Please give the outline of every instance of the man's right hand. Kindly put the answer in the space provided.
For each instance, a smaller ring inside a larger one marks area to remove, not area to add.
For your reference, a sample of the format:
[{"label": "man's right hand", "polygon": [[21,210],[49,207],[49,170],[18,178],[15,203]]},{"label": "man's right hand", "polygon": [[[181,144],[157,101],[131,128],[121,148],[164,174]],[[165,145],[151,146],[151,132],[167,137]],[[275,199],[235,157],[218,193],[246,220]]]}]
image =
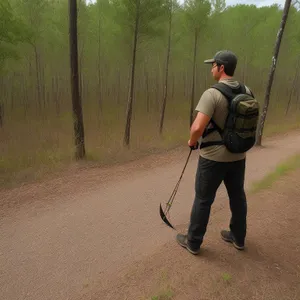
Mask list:
[{"label": "man's right hand", "polygon": [[196,144],[191,145],[190,141],[189,143],[188,143],[191,150],[197,150],[199,147],[199,143],[197,140]]}]

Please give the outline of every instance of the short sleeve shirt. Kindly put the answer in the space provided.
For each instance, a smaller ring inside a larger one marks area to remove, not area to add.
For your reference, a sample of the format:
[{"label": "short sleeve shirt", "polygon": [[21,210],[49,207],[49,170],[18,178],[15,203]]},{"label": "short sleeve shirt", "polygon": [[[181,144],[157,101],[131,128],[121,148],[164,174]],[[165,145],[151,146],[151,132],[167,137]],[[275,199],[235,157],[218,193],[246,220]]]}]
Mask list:
[{"label": "short sleeve shirt", "polygon": [[[228,112],[228,102],[221,92],[213,88],[208,88],[202,95],[196,107],[195,111],[205,114],[214,120],[215,123],[223,130],[224,126]],[[215,161],[224,162],[229,162],[241,160],[245,158],[246,154],[244,153],[230,153],[224,145],[214,145],[212,146],[206,147],[200,150],[200,155],[204,158]],[[221,137],[218,131],[214,131],[201,140],[202,142],[215,141],[220,141]],[[237,86],[239,83],[232,79],[226,79],[219,81],[233,87]],[[246,92],[250,94],[250,91],[248,87],[246,87]]]}]

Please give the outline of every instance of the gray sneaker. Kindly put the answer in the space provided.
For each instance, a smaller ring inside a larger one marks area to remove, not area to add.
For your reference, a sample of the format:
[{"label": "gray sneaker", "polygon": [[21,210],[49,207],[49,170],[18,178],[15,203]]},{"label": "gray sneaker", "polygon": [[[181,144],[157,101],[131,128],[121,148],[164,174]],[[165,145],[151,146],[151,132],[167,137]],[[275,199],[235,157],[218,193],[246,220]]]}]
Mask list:
[{"label": "gray sneaker", "polygon": [[224,230],[222,231],[221,232],[221,236],[223,240],[227,242],[232,243],[235,248],[239,250],[244,250],[245,247],[244,244],[237,242],[233,235],[231,231],[228,231]]},{"label": "gray sneaker", "polygon": [[187,239],[187,235],[179,234],[177,234],[176,239],[179,245],[180,245],[185,248],[191,253],[195,255],[196,255],[200,253],[200,248],[196,249],[192,249],[188,244]]}]

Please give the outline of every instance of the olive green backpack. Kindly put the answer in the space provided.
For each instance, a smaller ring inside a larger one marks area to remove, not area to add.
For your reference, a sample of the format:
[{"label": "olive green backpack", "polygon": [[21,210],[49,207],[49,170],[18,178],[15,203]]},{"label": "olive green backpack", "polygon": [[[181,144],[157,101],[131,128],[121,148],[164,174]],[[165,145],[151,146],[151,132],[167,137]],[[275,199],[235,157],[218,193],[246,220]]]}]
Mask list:
[{"label": "olive green backpack", "polygon": [[209,128],[206,129],[202,137],[206,136],[210,133],[216,130],[219,132],[223,140],[222,141],[202,142],[199,148],[202,148],[214,145],[225,145],[228,150],[233,153],[243,153],[254,147],[256,136],[256,132],[259,116],[259,104],[250,90],[251,95],[247,94],[245,86],[241,84],[236,88],[232,88],[225,84],[221,83],[217,83],[211,87],[220,91],[225,96],[228,101],[228,115],[226,119],[224,128],[223,130],[211,119]]}]

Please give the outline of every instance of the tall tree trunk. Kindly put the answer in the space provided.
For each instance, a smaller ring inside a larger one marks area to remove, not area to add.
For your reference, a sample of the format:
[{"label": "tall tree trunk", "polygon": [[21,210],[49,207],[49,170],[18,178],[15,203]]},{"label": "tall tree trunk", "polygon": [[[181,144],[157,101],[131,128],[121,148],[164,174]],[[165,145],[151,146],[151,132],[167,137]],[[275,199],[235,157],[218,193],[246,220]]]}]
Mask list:
[{"label": "tall tree trunk", "polygon": [[99,108],[99,112],[103,111],[102,110],[102,93],[101,95],[102,90],[101,73],[101,23],[100,18],[99,16],[98,29],[98,94],[97,98],[99,99],[98,102]]},{"label": "tall tree trunk", "polygon": [[169,26],[168,39],[168,43],[166,59],[165,79],[164,92],[162,108],[161,115],[159,132],[162,134],[166,105],[168,93],[168,85],[169,65],[170,56],[171,42],[172,23],[173,7],[173,0],[170,0],[169,5],[170,5],[169,16]]},{"label": "tall tree trunk", "polygon": [[155,78],[156,83],[155,84],[155,95],[156,93],[155,100],[155,106],[154,106],[156,114],[157,113],[159,113],[160,107],[160,100],[159,102],[160,96],[160,89],[161,81],[162,67],[160,57],[158,57],[158,72],[156,77]]},{"label": "tall tree trunk", "polygon": [[172,80],[173,78],[172,83],[172,93],[171,97],[172,101],[174,101],[175,87],[175,76],[173,72]]},{"label": "tall tree trunk", "polygon": [[70,55],[71,77],[71,89],[73,109],[74,126],[75,142],[76,151],[75,152],[75,157],[77,160],[85,157],[84,131],[81,100],[79,90],[78,62],[78,52],[77,29],[77,0],[69,0],[69,20],[70,32],[69,36],[70,50]]},{"label": "tall tree trunk", "polygon": [[28,93],[28,89],[26,87],[26,79],[24,75],[22,77],[22,85],[23,101],[23,105],[25,118],[27,116],[28,110],[28,98],[29,100]]},{"label": "tall tree trunk", "polygon": [[45,77],[45,68],[43,67],[41,67],[41,60],[39,60],[39,70],[40,78],[41,90],[41,94],[43,105],[44,110],[46,106],[46,89],[45,80],[46,82]]},{"label": "tall tree trunk", "polygon": [[185,70],[184,75],[184,88],[183,92],[184,94],[184,98],[188,97],[190,88],[189,83],[188,72],[189,71]]},{"label": "tall tree trunk", "polygon": [[131,125],[132,111],[133,100],[134,92],[135,74],[136,56],[137,49],[138,35],[139,28],[140,12],[140,1],[142,0],[136,0],[136,16],[135,20],[134,39],[133,43],[132,60],[131,74],[130,85],[130,89],[127,107],[125,132],[124,137],[124,145],[129,146],[130,142]]},{"label": "tall tree trunk", "polygon": [[0,89],[1,93],[0,98],[0,128],[4,127],[3,126],[4,118],[4,102],[2,98],[2,97],[4,98],[5,96],[3,92],[4,85],[3,81],[3,77],[1,75],[0,77]]},{"label": "tall tree trunk", "polygon": [[288,112],[290,107],[292,96],[293,93],[296,87],[296,83],[298,78],[300,63],[300,55],[298,58],[295,74],[292,85],[292,89],[291,87],[290,92],[289,99],[286,110],[285,114],[286,116]]},{"label": "tall tree trunk", "polygon": [[58,82],[57,76],[53,76],[52,79],[52,84],[53,96],[55,107],[55,112],[58,117],[60,111],[59,100]]},{"label": "tall tree trunk", "polygon": [[4,127],[3,126],[4,120],[4,106],[3,102],[0,101],[0,128]]},{"label": "tall tree trunk", "polygon": [[118,75],[117,88],[116,86],[117,94],[117,104],[119,105],[121,103],[120,98],[121,82],[121,68],[119,68]]},{"label": "tall tree trunk", "polygon": [[285,27],[288,16],[291,0],[286,0],[284,8],[281,22],[280,27],[278,31],[273,53],[272,62],[269,75],[269,78],[266,90],[263,109],[261,117],[258,125],[257,132],[256,142],[256,146],[261,146],[264,126],[268,110],[272,85],[276,68],[279,51],[281,42]]},{"label": "tall tree trunk", "polygon": [[197,51],[198,37],[198,29],[195,29],[194,46],[194,52],[193,65],[193,69],[192,86],[191,100],[190,109],[190,126],[192,125],[193,121],[194,102],[195,90],[195,86],[196,68]]},{"label": "tall tree trunk", "polygon": [[16,75],[15,72],[14,72],[11,78],[11,103],[10,108],[11,108],[10,112],[12,113],[14,111],[15,107],[15,98],[16,100],[15,93],[16,89],[15,88],[15,79]]},{"label": "tall tree trunk", "polygon": [[148,114],[150,110],[150,98],[149,81],[149,77],[147,69],[147,63],[146,61],[144,68],[145,79],[146,87],[146,110]]},{"label": "tall tree trunk", "polygon": [[38,54],[37,47],[36,45],[33,45],[35,55],[36,73],[36,83],[37,95],[37,99],[39,111],[41,111],[41,99],[41,86],[40,73],[39,58]]}]

